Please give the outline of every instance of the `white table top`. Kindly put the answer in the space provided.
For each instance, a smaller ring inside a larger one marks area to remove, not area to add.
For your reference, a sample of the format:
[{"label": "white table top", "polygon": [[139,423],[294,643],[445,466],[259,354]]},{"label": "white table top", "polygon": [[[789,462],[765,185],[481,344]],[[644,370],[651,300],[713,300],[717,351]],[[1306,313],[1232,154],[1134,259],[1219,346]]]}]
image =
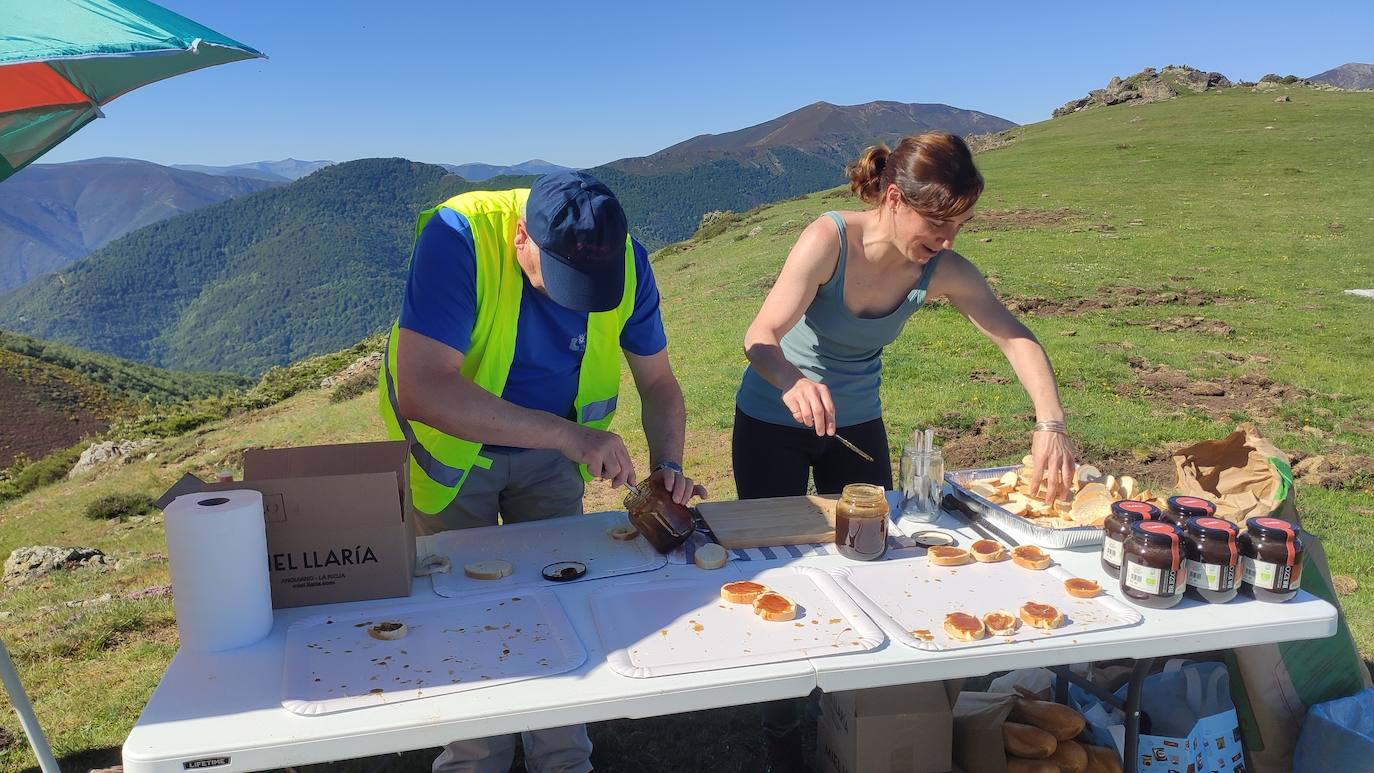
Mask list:
[{"label": "white table top", "polygon": [[[644,679],[625,678],[609,669],[592,617],[589,596],[605,584],[702,576],[695,566],[670,565],[653,572],[559,586],[555,589],[588,654],[587,663],[572,672],[489,688],[313,717],[295,715],[281,707],[285,634],[292,622],[327,609],[341,614],[438,599],[427,580],[417,579],[410,600],[393,599],[276,611],[273,633],[257,645],[221,653],[178,652],[124,745],[123,760],[127,773],[172,773],[207,766],[219,771],[253,770],[329,761],[442,745],[455,740],[610,719],[654,716],[807,695],[815,686],[834,691],[977,676],[997,671],[1127,657],[1157,657],[1248,645],[1331,636],[1336,630],[1336,608],[1304,592],[1286,604],[1268,604],[1243,597],[1222,606],[1187,600],[1173,610],[1143,610],[1146,622],[1134,627],[1013,644],[941,652],[916,650],[890,641],[869,652]],[[853,563],[838,555],[730,564],[718,573],[722,582],[791,563],[830,569]],[[1056,560],[1075,575],[1103,579],[1096,550],[1051,552]],[[978,537],[962,521],[946,514],[938,526],[959,533],[962,545]],[[1108,593],[1118,595],[1116,588],[1104,582]]]}]

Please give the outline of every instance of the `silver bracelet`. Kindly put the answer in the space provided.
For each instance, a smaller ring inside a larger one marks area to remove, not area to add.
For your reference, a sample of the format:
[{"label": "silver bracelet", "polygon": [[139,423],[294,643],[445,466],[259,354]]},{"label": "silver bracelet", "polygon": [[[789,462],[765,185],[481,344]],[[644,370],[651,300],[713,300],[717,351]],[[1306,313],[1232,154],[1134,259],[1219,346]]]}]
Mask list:
[{"label": "silver bracelet", "polygon": [[1065,422],[1061,421],[1038,421],[1034,424],[1033,432],[1053,432],[1063,434],[1067,434],[1067,427]]}]

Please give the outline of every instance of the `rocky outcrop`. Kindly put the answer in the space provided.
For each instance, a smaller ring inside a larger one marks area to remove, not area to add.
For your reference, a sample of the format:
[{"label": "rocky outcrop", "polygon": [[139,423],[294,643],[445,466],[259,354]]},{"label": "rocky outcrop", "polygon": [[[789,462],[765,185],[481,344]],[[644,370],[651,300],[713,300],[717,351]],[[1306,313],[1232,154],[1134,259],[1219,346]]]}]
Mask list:
[{"label": "rocky outcrop", "polygon": [[76,464],[68,473],[67,478],[71,480],[81,476],[99,466],[118,460],[130,460],[135,456],[158,445],[158,441],[153,439],[144,439],[140,440],[108,441],[93,444],[83,451]]},{"label": "rocky outcrop", "polygon": [[1087,109],[1131,102],[1139,104],[1167,100],[1178,96],[1179,88],[1198,93],[1215,89],[1233,87],[1233,83],[1222,74],[1215,72],[1206,72],[1184,65],[1171,65],[1158,72],[1155,68],[1147,68],[1127,78],[1113,77],[1106,88],[1093,90],[1085,97],[1070,101],[1053,112],[1054,118]]},{"label": "rocky outcrop", "polygon": [[93,548],[44,546],[17,547],[5,561],[0,581],[10,587],[21,585],[53,572],[68,570],[85,566],[106,565],[114,566],[114,562],[101,551]]},{"label": "rocky outcrop", "polygon": [[324,378],[318,386],[322,389],[330,389],[340,384],[367,376],[376,379],[383,357],[383,352],[378,351],[367,354],[335,373]]}]

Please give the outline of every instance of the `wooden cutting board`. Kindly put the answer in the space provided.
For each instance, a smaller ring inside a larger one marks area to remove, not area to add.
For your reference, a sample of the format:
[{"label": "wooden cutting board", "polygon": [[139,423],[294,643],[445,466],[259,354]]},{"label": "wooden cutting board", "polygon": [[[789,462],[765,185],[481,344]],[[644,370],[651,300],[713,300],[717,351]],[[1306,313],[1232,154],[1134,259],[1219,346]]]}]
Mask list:
[{"label": "wooden cutting board", "polygon": [[838,496],[820,496],[809,495],[736,501],[704,502],[695,506],[721,545],[727,549],[765,547],[829,542],[834,540],[834,516]]}]

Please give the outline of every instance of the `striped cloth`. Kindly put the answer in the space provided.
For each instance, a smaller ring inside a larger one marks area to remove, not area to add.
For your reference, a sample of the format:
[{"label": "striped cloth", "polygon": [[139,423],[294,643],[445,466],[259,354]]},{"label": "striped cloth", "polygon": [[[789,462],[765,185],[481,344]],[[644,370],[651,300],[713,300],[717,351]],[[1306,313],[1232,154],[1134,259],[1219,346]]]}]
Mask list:
[{"label": "striped cloth", "polygon": [[[838,554],[834,543],[809,544],[737,549],[728,549],[727,553],[731,561],[761,561]],[[694,560],[695,553],[698,547],[715,541],[709,531],[699,530],[685,543],[672,551],[668,558],[670,564],[691,564]],[[887,538],[887,550],[892,551],[919,547],[912,538],[890,532]]]}]

